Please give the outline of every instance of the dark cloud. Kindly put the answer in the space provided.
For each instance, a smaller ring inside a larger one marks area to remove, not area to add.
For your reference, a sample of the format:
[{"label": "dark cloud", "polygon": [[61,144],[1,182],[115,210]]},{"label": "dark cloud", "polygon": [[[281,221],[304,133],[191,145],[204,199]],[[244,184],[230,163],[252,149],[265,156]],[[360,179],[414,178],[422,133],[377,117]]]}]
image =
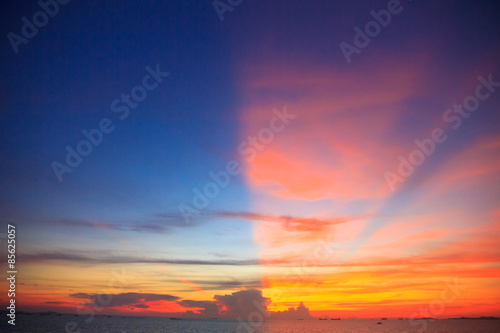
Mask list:
[{"label": "dark cloud", "polygon": [[218,317],[219,313],[219,309],[217,303],[212,301],[201,301],[187,300],[183,300],[178,302],[181,306],[188,308],[202,308],[204,309],[197,312],[187,311],[188,315],[190,314],[194,315],[198,315],[203,318],[213,318]]},{"label": "dark cloud", "polygon": [[311,319],[315,318],[310,315],[309,310],[303,303],[304,302],[300,302],[299,306],[296,308],[292,307],[285,311],[280,311],[271,313],[270,319],[293,319],[291,320],[300,319]]},{"label": "dark cloud", "polygon": [[150,307],[144,303],[159,301],[176,301],[180,299],[178,297],[166,294],[139,293],[129,292],[131,293],[109,294],[96,294],[80,293],[70,294],[71,297],[79,299],[85,299],[91,301],[83,305],[101,307],[106,307],[110,308],[120,306],[126,306],[140,308],[145,308]]},{"label": "dark cloud", "polygon": [[197,318],[213,318],[238,319],[247,321],[264,320],[269,314],[267,310],[267,305],[271,300],[262,296],[262,291],[254,289],[249,290],[243,290],[230,294],[214,296],[214,301],[205,301],[183,300],[177,302],[185,308],[203,308],[197,312],[189,310],[182,314],[184,317]]},{"label": "dark cloud", "polygon": [[262,291],[254,289],[250,290],[244,290],[224,295],[215,295],[214,298],[220,307],[225,307],[226,311],[221,311],[221,317],[233,319],[241,318],[243,320],[254,320],[260,318],[264,319],[268,314],[267,305],[271,300],[262,296]]},{"label": "dark cloud", "polygon": [[[106,308],[121,307],[125,306],[131,309],[147,309],[151,306],[146,303],[160,301],[166,301],[175,302],[185,308],[187,311],[171,314],[186,318],[208,318],[239,319],[245,321],[251,321],[273,319],[314,319],[309,313],[309,309],[301,302],[297,308],[292,307],[285,311],[279,312],[269,312],[266,307],[271,301],[271,299],[264,297],[261,290],[253,289],[248,290],[241,290],[230,294],[220,295],[215,295],[212,301],[195,300],[181,299],[175,296],[166,294],[144,293],[137,293],[133,292],[116,294],[100,294],[78,293],[71,294],[68,296],[78,299],[85,300],[88,302],[80,304],[91,307],[102,307]],[[52,304],[56,305],[65,304],[62,302],[46,302],[46,304]]]}]

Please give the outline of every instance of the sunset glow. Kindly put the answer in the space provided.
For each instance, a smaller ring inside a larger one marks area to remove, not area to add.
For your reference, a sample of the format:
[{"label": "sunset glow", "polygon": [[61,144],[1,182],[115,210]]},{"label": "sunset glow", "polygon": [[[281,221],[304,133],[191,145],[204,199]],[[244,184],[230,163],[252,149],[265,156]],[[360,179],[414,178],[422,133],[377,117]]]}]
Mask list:
[{"label": "sunset glow", "polygon": [[[498,19],[493,2],[478,3],[398,1],[370,1],[255,2],[247,1],[224,12],[212,3],[153,2],[145,6],[130,2],[110,10],[105,3],[89,8],[95,16],[80,20],[85,4],[69,3],[33,38],[16,46],[1,69],[6,82],[2,103],[1,182],[2,258],[7,258],[8,225],[15,226],[15,270],[2,260],[2,271],[16,270],[15,297],[17,311],[38,312],[48,311],[83,316],[106,315],[245,320],[344,318],[440,318],[500,316],[500,83]],[[390,22],[361,47],[363,37],[354,35],[382,9],[393,10]],[[9,31],[21,24],[31,7],[13,8]],[[0,282],[2,306],[9,306],[11,282],[5,279]],[[359,51],[346,55],[341,42],[352,44]]]}]

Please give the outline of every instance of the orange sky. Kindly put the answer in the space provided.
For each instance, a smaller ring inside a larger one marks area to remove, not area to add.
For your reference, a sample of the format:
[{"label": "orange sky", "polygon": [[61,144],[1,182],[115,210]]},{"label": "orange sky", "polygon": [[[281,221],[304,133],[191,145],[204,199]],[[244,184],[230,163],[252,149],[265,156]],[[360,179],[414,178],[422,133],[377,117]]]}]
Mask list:
[{"label": "orange sky", "polygon": [[[248,164],[245,176],[252,193],[254,210],[275,215],[292,216],[283,223],[257,222],[254,227],[254,238],[259,245],[261,261],[279,259],[284,263],[262,267],[265,295],[274,300],[269,309],[281,311],[302,300],[316,315],[372,317],[382,316],[407,317],[428,307],[432,317],[488,314],[499,315],[500,277],[500,216],[495,198],[499,198],[500,154],[500,136],[480,137],[455,150],[442,144],[407,181],[393,192],[384,179],[384,172],[396,170],[399,154],[407,156],[416,148],[413,138],[421,140],[430,136],[434,126],[441,126],[450,139],[459,134],[444,126],[440,117],[445,110],[417,110],[419,117],[432,125],[427,128],[412,127],[411,131],[398,129],[398,125],[413,106],[410,102],[433,91],[425,84],[432,71],[426,62],[426,56],[409,62],[387,61],[368,75],[361,69],[343,72],[322,68],[301,69],[291,66],[248,66],[248,78],[242,84],[247,103],[242,111],[243,137],[259,132],[275,107],[297,116],[286,129]],[[452,301],[446,283],[457,280],[462,287]],[[474,92],[475,82],[464,82],[464,90]],[[460,92],[449,92],[451,100],[463,98]],[[437,305],[443,303],[443,293],[446,300],[444,310]]]}]

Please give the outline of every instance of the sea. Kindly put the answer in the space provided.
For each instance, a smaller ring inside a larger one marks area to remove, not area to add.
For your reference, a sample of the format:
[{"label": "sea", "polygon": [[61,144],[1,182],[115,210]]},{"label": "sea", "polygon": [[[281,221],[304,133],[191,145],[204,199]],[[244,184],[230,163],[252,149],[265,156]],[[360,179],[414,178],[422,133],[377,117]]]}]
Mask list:
[{"label": "sea", "polygon": [[365,333],[381,332],[408,333],[412,332],[425,333],[500,333],[500,320],[462,319],[424,320],[404,320],[390,319],[386,320],[370,319],[313,320],[278,320],[263,322],[243,322],[223,320],[192,320],[188,319],[176,320],[165,318],[128,317],[109,316],[83,317],[76,317],[72,315],[63,315],[17,314],[14,326],[7,323],[7,317],[0,322],[0,332],[52,333],[59,332],[100,333],[221,333],[329,333],[336,332],[341,333],[348,332]]}]

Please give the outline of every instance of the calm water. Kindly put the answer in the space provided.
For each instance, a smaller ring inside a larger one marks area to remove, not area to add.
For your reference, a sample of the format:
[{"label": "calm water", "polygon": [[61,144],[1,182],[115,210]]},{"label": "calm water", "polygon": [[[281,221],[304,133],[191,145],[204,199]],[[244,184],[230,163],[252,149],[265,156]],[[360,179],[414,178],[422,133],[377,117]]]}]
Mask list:
[{"label": "calm water", "polygon": [[[264,323],[241,323],[234,321],[210,320],[182,320],[176,321],[157,318],[148,318],[96,317],[89,324],[83,321],[89,317],[76,317],[68,315],[59,316],[17,315],[15,329],[4,320],[0,324],[0,332],[24,332],[28,333],[47,332],[65,332],[64,326],[71,321],[75,322],[78,326],[79,332],[105,333],[118,332],[137,333],[141,332],[148,333],[248,333],[309,333],[354,332],[358,333],[369,332],[392,332],[465,333],[475,332],[480,333],[500,333],[500,320],[455,320],[417,321],[413,322],[414,326],[408,320],[392,320],[382,321],[383,325],[377,325],[378,320],[302,321],[272,321]],[[424,323],[428,325],[426,329],[422,330]]]}]

